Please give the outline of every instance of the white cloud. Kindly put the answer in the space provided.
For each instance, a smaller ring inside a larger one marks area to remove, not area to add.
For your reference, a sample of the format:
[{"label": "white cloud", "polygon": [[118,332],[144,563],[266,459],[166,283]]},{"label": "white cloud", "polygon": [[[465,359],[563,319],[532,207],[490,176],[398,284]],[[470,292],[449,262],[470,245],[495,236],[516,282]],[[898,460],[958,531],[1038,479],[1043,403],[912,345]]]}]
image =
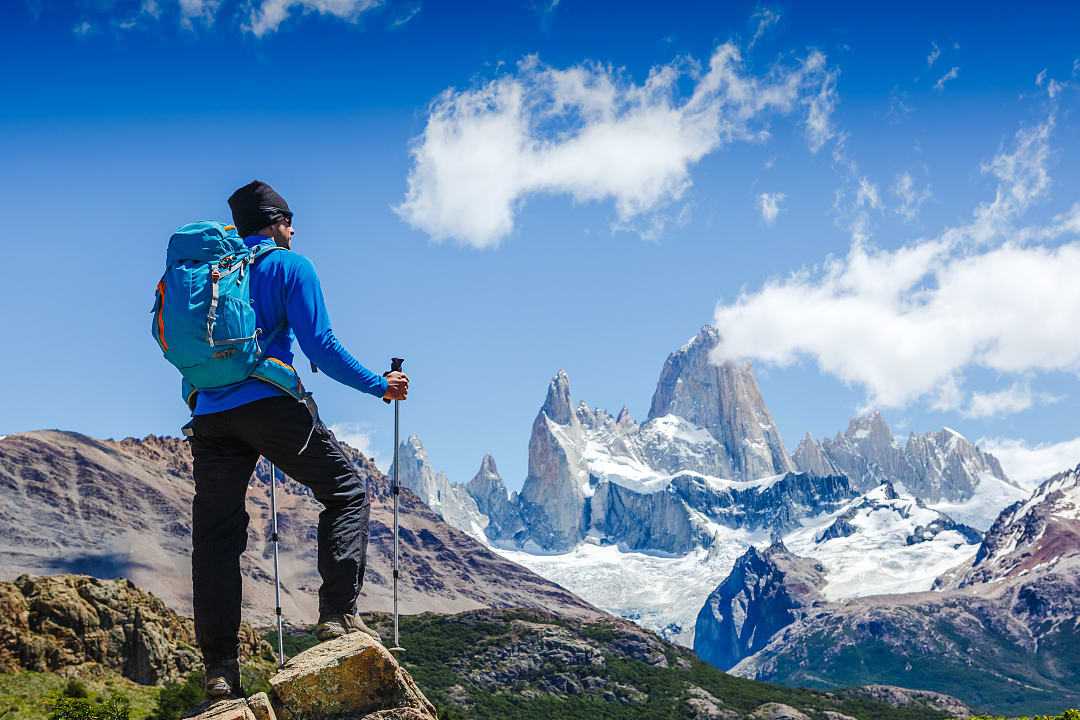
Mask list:
[{"label": "white cloud", "polygon": [[1076,58],[1078,59],[1074,59],[1072,67],[1072,73],[1074,77],[1080,74],[1080,58]]},{"label": "white cloud", "polygon": [[836,135],[831,119],[838,100],[838,94],[836,89],[837,75],[836,71],[826,71],[823,76],[818,91],[803,101],[807,107],[806,132],[809,147],[812,153],[816,153],[831,139]]},{"label": "white cloud", "polygon": [[768,226],[774,224],[777,217],[781,210],[780,205],[785,198],[785,194],[781,192],[775,193],[761,193],[758,197],[758,206],[763,219]]},{"label": "white cloud", "polygon": [[[406,197],[396,210],[405,221],[439,241],[451,238],[477,248],[494,248],[513,229],[515,212],[529,195],[536,193],[568,194],[578,202],[614,200],[619,227],[640,221],[649,226],[650,216],[681,198],[691,184],[690,167],[724,145],[738,141],[762,142],[770,137],[765,119],[794,112],[806,102],[815,127],[827,126],[830,109],[816,99],[828,77],[824,55],[816,51],[792,67],[778,67],[761,77],[748,74],[737,46],[727,43],[716,49],[706,69],[686,60],[653,68],[641,85],[628,80],[624,73],[609,66],[586,64],[560,69],[546,66],[533,56],[522,60],[514,71],[473,90],[448,89],[432,102],[423,134],[414,140]],[[817,140],[816,130],[812,130],[811,147]],[[679,90],[690,85],[688,96]]]},{"label": "white cloud", "polygon": [[867,207],[871,209],[880,209],[882,205],[878,186],[865,177],[859,177],[858,188],[856,198],[856,205],[859,207]]},{"label": "white cloud", "polygon": [[927,66],[932,67],[941,55],[941,51],[936,42],[931,42],[932,48],[930,52],[927,57]]},{"label": "white cloud", "polygon": [[[304,12],[315,12],[328,15],[354,23],[364,13],[381,5],[383,0],[263,0],[257,7],[253,9],[246,29],[258,37],[276,31],[294,9]],[[204,0],[186,0],[192,2],[198,3]]]},{"label": "white cloud", "polygon": [[86,36],[94,31],[94,27],[88,20],[83,20],[71,28],[73,33],[78,36]]},{"label": "white cloud", "polygon": [[959,74],[959,67],[954,66],[941,77],[938,79],[934,86],[937,91],[942,92],[944,89],[946,83],[957,78]]},{"label": "white cloud", "polygon": [[[714,359],[755,359],[778,365],[789,365],[804,357],[814,359],[823,371],[866,390],[872,405],[899,407],[925,397],[939,407],[960,408],[963,395],[958,380],[969,365],[987,368],[1006,374],[1080,370],[1080,333],[1075,332],[1075,318],[1080,316],[1080,241],[1052,248],[1015,242],[1045,233],[1075,233],[1080,226],[1080,211],[1063,213],[1048,227],[1014,231],[1013,219],[1035,199],[1045,194],[1050,180],[1043,173],[1052,118],[1036,128],[1017,132],[1016,149],[996,155],[983,169],[1000,180],[993,202],[978,206],[972,224],[946,230],[938,239],[919,241],[889,252],[868,247],[865,227],[853,226],[854,241],[847,257],[827,260],[821,268],[803,270],[788,277],[769,281],[759,291],[743,293],[733,304],[717,306],[714,320],[723,337]],[[971,412],[1008,409],[1007,395],[990,393],[973,403]],[[989,249],[982,241],[998,237],[1014,238]]]},{"label": "white cloud", "polygon": [[978,442],[979,447],[997,457],[1010,478],[1032,489],[1039,483],[1058,473],[1074,468],[1080,463],[1080,438],[1054,443],[1031,444],[1022,440],[1003,438],[982,438]]},{"label": "white cloud", "polygon": [[779,12],[766,8],[761,8],[753,14],[751,19],[756,22],[756,29],[751,39],[748,44],[748,49],[753,48],[760,39],[769,28],[779,22],[781,16]]},{"label": "white cloud", "polygon": [[182,26],[189,29],[192,28],[195,21],[201,21],[207,23],[212,23],[222,0],[179,0],[180,17]]},{"label": "white cloud", "polygon": [[895,211],[909,222],[916,218],[922,205],[931,198],[931,192],[929,187],[917,188],[910,172],[904,172],[896,177],[892,190],[893,194],[897,196],[899,204]]},{"label": "white cloud", "polygon": [[336,437],[340,441],[358,450],[379,464],[372,446],[373,434],[367,425],[353,422],[334,423],[327,427]]},{"label": "white cloud", "polygon": [[1030,408],[1037,404],[1046,404],[1058,401],[1062,398],[1043,393],[1033,393],[1030,382],[1024,381],[1019,381],[1014,383],[1009,387],[999,391],[986,393],[973,392],[968,408],[962,413],[969,418],[984,418],[1021,412]]},{"label": "white cloud", "polygon": [[956,392],[948,387],[967,366],[974,365],[1012,374],[1040,370],[1080,370],[1080,333],[1075,333],[1075,318],[1080,316],[1080,284],[1073,282],[1080,270],[1080,242],[1056,248],[1005,246],[979,254],[959,253],[942,241],[927,241],[892,251],[872,251],[855,243],[847,257],[828,262],[821,273],[801,272],[787,279],[768,282],[761,290],[716,308],[715,323],[723,336],[716,358],[752,358],[778,365],[790,365],[802,357],[812,357],[823,371],[866,389],[873,405],[898,408],[930,394],[947,406],[957,406]]}]

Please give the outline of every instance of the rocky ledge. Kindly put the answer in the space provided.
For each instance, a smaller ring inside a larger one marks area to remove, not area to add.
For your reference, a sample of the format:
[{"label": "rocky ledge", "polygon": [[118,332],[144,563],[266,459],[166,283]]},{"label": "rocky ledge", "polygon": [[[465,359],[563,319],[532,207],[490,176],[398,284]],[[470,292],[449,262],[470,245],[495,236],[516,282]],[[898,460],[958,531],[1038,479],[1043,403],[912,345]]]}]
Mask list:
[{"label": "rocky ledge", "polygon": [[291,658],[282,670],[272,677],[270,694],[260,693],[249,698],[223,701],[200,707],[190,716],[191,720],[321,720],[332,718],[348,718],[352,720],[436,720],[436,710],[420,690],[409,674],[386,648],[363,633],[354,633],[318,645]]}]

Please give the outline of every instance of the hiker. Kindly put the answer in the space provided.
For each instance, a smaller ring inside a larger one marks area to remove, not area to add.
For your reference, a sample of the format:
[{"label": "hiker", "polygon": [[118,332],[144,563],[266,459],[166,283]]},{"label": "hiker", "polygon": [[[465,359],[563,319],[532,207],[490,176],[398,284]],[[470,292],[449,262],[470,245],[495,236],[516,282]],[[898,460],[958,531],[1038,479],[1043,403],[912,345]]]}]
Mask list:
[{"label": "hiker", "polygon": [[[236,190],[228,200],[236,230],[248,248],[263,246],[256,260],[249,264],[249,292],[257,326],[267,333],[263,338],[265,359],[247,380],[193,392],[190,442],[194,473],[192,578],[196,637],[206,666],[205,692],[214,699],[240,693],[238,645],[241,605],[240,557],[246,546],[249,516],[245,510],[245,491],[260,455],[309,488],[324,507],[318,525],[319,616],[315,634],[321,642],[358,630],[379,638],[355,612],[364,577],[370,506],[364,480],[348,461],[337,439],[321,420],[309,393],[304,392],[293,366],[292,338],[316,368],[347,386],[386,400],[406,400],[410,379],[400,371],[381,376],[367,369],[345,349],[333,333],[316,272],[310,260],[291,250],[294,235],[293,214],[285,200],[267,184],[256,180]],[[254,333],[257,348],[260,331]]]}]

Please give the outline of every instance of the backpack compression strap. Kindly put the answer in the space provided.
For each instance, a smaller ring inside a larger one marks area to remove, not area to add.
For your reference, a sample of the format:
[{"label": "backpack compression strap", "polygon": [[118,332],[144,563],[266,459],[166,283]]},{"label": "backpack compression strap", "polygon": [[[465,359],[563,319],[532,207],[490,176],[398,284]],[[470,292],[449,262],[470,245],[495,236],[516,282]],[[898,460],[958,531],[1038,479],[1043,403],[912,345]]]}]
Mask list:
[{"label": "backpack compression strap", "polygon": [[[215,340],[213,335],[219,298],[219,281],[235,273],[239,273],[237,280],[238,283],[242,281],[245,267],[273,250],[285,250],[281,246],[255,245],[248,254],[237,262],[232,262],[223,274],[217,263],[212,263],[210,267],[211,289],[211,300],[207,317],[207,337],[210,347],[215,347]],[[234,344],[254,340],[258,343],[258,339],[261,329],[257,328],[252,336],[239,338],[229,338],[216,341],[221,344]],[[278,332],[276,329],[271,337]]]}]

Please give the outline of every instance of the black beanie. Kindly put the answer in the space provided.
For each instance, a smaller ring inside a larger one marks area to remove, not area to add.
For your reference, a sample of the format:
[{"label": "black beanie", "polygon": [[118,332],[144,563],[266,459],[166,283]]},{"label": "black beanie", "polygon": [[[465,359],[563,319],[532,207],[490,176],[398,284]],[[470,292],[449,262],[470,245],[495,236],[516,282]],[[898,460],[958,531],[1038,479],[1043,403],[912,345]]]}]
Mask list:
[{"label": "black beanie", "polygon": [[258,180],[253,181],[235,191],[228,200],[234,223],[241,237],[246,237],[255,233],[261,229],[287,218],[291,219],[293,214],[285,200],[268,184]]}]

